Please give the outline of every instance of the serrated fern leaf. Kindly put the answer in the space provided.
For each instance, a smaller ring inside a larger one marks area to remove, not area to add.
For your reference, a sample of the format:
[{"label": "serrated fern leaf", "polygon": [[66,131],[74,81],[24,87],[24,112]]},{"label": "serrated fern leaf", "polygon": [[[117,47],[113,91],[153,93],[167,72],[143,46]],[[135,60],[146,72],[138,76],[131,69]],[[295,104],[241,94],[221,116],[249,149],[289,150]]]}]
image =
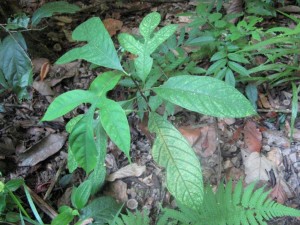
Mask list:
[{"label": "serrated fern leaf", "polygon": [[117,225],[149,225],[150,223],[150,218],[148,217],[148,213],[145,209],[143,212],[136,211],[136,213],[135,214],[127,210],[127,215],[123,214],[121,214],[121,217],[120,217],[116,220],[114,224]]},{"label": "serrated fern leaf", "polygon": [[206,187],[204,191],[204,196],[202,208],[196,212],[191,209],[186,208],[186,206],[179,205],[180,211],[172,210],[164,210],[165,214],[162,218],[164,221],[168,221],[166,217],[168,217],[170,221],[176,221],[185,224],[208,225],[267,225],[267,221],[276,217],[288,216],[299,217],[300,215],[300,211],[280,204],[268,198],[269,191],[265,191],[265,187],[262,187],[254,191],[255,182],[244,189],[240,180],[232,194],[232,183],[231,181],[225,186],[220,184],[216,193],[212,191],[211,187]]}]

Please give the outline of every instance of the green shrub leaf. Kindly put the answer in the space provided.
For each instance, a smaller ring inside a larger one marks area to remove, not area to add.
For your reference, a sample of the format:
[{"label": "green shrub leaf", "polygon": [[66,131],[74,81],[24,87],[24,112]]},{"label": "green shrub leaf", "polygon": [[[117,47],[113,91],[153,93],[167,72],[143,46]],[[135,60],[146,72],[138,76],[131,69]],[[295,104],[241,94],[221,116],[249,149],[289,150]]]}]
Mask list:
[{"label": "green shrub leaf", "polygon": [[117,70],[124,71],[121,65],[117,54],[112,41],[108,33],[103,24],[99,18],[94,17],[79,25],[73,32],[72,37],[74,40],[83,41],[87,41],[88,43],[82,47],[79,47],[71,50],[58,59],[57,64],[62,64],[73,61],[77,59],[83,59],[97,65]]},{"label": "green shrub leaf", "polygon": [[148,54],[143,53],[143,54],[139,56],[139,57],[134,60],[134,64],[137,72],[138,77],[144,82],[149,74],[152,68],[153,62],[153,58]]},{"label": "green shrub leaf", "polygon": [[126,33],[123,33],[118,36],[118,39],[122,47],[127,51],[133,54],[138,55],[142,54],[143,50],[143,44],[138,41],[131,35]]},{"label": "green shrub leaf", "polygon": [[180,202],[195,209],[199,209],[201,205],[203,197],[203,191],[202,174],[199,160],[186,140],[175,127],[162,117],[155,113],[151,113],[149,119],[149,130],[156,133],[156,138],[153,146],[152,153],[154,160],[160,165],[166,168],[167,186],[171,194]]},{"label": "green shrub leaf", "polygon": [[233,87],[220,80],[209,77],[184,75],[171,78],[161,86],[153,89],[155,93],[164,99],[187,109],[207,115],[219,117],[243,117],[256,114],[250,102],[238,91]]},{"label": "green shrub leaf", "polygon": [[227,59],[221,59],[215,62],[207,69],[206,73],[207,75],[212,74],[217,72],[226,65],[227,61]]},{"label": "green shrub leaf", "polygon": [[229,61],[228,64],[229,67],[240,75],[245,76],[249,76],[249,72],[246,68],[235,62],[231,61]]},{"label": "green shrub leaf", "polygon": [[97,162],[97,158],[95,157],[97,154],[97,148],[94,140],[93,123],[94,110],[92,107],[76,124],[73,129],[69,137],[70,148],[75,158],[77,163],[88,173],[94,169]]},{"label": "green shrub leaf", "polygon": [[87,180],[82,183],[76,188],[73,188],[71,196],[71,201],[73,206],[78,209],[82,209],[86,204],[90,196],[91,192],[91,187],[92,185],[90,180]]},{"label": "green shrub leaf", "polygon": [[67,225],[72,222],[73,218],[74,220],[74,215],[72,213],[72,209],[68,209],[70,210],[67,210],[59,214],[52,220],[51,225]]},{"label": "green shrub leaf", "polygon": [[64,93],[56,98],[54,100],[50,105],[47,110],[43,118],[42,117],[42,121],[50,121],[64,115],[72,110],[76,107],[83,103],[92,103],[94,98],[96,97],[94,93],[88,91],[82,90],[74,90]]},{"label": "green shrub leaf", "polygon": [[126,156],[130,159],[129,150],[130,152],[130,131],[129,126],[125,112],[122,108],[118,103],[114,101],[109,99],[104,98],[100,100],[100,102],[96,106],[100,108],[100,119],[103,127],[106,132],[112,141],[117,145],[120,150],[124,152]]},{"label": "green shrub leaf", "polygon": [[27,53],[27,46],[25,41],[21,33],[17,32],[10,35],[5,38],[0,44],[0,69],[4,75],[4,77],[0,73],[0,79],[1,85],[8,88],[12,88],[17,95],[20,100],[27,95],[26,88],[28,86],[32,83],[32,68],[30,59]]},{"label": "green shrub leaf", "polygon": [[233,61],[241,63],[246,63],[244,64],[250,63],[243,55],[235,53],[229,53],[228,56],[229,59]]},{"label": "green shrub leaf", "polygon": [[142,34],[145,39],[146,40],[150,39],[150,37],[153,32],[158,25],[159,25],[161,18],[160,14],[156,12],[152,12],[143,18],[142,22],[140,23],[139,30],[141,34]]},{"label": "green shrub leaf", "polygon": [[105,72],[100,75],[98,75],[98,77],[94,79],[89,88],[90,91],[94,93],[98,96],[100,97],[106,95],[106,93],[114,88],[120,79],[122,75],[123,74],[119,72],[110,71],[106,72]]},{"label": "green shrub leaf", "polygon": [[65,1],[60,1],[56,2],[50,2],[43,5],[42,7],[35,11],[32,17],[32,23],[31,21],[32,26],[36,26],[41,20],[43,18],[50,17],[55,13],[74,13],[80,10],[80,9],[77,5],[71,4]]},{"label": "green shrub leaf", "polygon": [[159,31],[155,33],[153,38],[149,40],[149,42],[145,46],[147,50],[151,54],[156,50],[159,45],[160,45],[170,37],[174,34],[177,28],[177,25],[171,24],[173,25],[168,25],[160,29]]}]

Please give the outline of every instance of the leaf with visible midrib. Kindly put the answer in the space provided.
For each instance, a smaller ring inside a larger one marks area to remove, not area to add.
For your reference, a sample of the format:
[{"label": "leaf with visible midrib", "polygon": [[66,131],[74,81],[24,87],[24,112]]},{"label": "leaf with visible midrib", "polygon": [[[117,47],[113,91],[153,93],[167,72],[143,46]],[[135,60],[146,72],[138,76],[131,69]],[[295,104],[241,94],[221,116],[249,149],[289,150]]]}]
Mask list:
[{"label": "leaf with visible midrib", "polygon": [[93,121],[94,109],[93,107],[89,109],[88,113],[83,116],[76,124],[72,130],[71,135],[70,133],[69,140],[70,148],[72,152],[77,163],[88,173],[94,169],[97,162],[97,148],[94,140]]},{"label": "leaf with visible midrib", "polygon": [[113,43],[108,33],[100,19],[95,17],[86,21],[78,26],[73,32],[72,37],[75,40],[89,42],[85,45],[71,50],[58,59],[57,64],[62,64],[67,63],[73,61],[77,59],[83,59],[94,64],[105,67],[122,71],[124,71],[121,65]]},{"label": "leaf with visible midrib", "polygon": [[162,117],[155,113],[150,113],[149,122],[149,130],[156,133],[156,138],[152,150],[152,154],[155,161],[160,165],[166,168],[167,186],[169,191],[176,199],[182,203],[195,209],[199,209],[201,205],[203,197],[203,191],[202,174],[199,160],[186,140],[175,127]]},{"label": "leaf with visible midrib", "polygon": [[100,117],[101,123],[105,131],[112,141],[117,145],[120,150],[124,152],[126,156],[130,159],[129,150],[130,152],[130,130],[127,118],[125,112],[120,105],[116,102],[112,100],[104,98],[102,98],[97,105],[100,109]]},{"label": "leaf with visible midrib", "polygon": [[234,118],[244,117],[257,114],[256,113],[251,104],[238,90],[222,81],[214,78],[201,76],[182,75],[170,78],[169,80],[159,87],[153,89],[155,93],[164,99],[189,110],[207,115],[219,117],[236,117]]},{"label": "leaf with visible midrib", "polygon": [[95,94],[89,91],[81,90],[73,90],[62,94],[56,98],[54,100],[50,105],[47,110],[43,118],[42,117],[42,121],[50,121],[64,115],[72,110],[76,107],[83,103],[92,103],[96,96]]}]

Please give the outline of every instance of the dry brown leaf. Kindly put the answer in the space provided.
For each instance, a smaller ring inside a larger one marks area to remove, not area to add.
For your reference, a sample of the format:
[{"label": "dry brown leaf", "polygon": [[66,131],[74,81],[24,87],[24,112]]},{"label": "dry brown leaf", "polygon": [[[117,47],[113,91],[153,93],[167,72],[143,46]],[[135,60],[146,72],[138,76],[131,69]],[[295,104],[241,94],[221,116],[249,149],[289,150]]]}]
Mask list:
[{"label": "dry brown leaf", "polygon": [[[270,161],[264,156],[257,152],[252,152],[251,154],[246,157],[243,157],[245,169],[245,175],[246,173],[245,182],[248,184],[255,181],[268,181],[269,179],[267,172],[274,168],[274,166],[271,161]],[[275,173],[275,177],[277,177],[276,171]]]},{"label": "dry brown leaf", "polygon": [[213,155],[217,148],[217,136],[215,128],[212,126],[204,126],[206,127],[196,128],[186,127],[182,127],[178,129],[185,138],[186,138],[197,154],[202,156],[203,157],[208,157],[212,155]]},{"label": "dry brown leaf", "polygon": [[42,96],[46,96],[47,101],[50,103],[54,100],[53,99],[54,93],[49,84],[47,81],[42,81],[42,80],[40,81],[34,81],[33,84],[33,88],[41,94]]},{"label": "dry brown leaf", "polygon": [[106,179],[108,181],[114,181],[114,180],[123,178],[128,177],[138,177],[142,175],[145,171],[146,170],[146,166],[140,166],[135,163],[131,164],[130,164],[109,175]]},{"label": "dry brown leaf", "polygon": [[262,145],[262,135],[260,131],[256,128],[256,124],[252,121],[247,121],[244,127],[243,134],[244,132],[244,139],[246,147],[249,152],[260,152]]},{"label": "dry brown leaf", "polygon": [[272,190],[270,194],[270,197],[275,200],[279,203],[282,204],[284,204],[288,198],[283,186],[281,182],[284,182],[282,181],[280,179]]},{"label": "dry brown leaf", "polygon": [[106,19],[103,22],[104,25],[110,35],[111,36],[115,35],[117,31],[121,30],[122,26],[123,26],[123,22],[122,21],[110,18]]},{"label": "dry brown leaf", "polygon": [[120,180],[116,180],[115,182],[109,183],[109,185],[107,189],[109,191],[105,191],[105,194],[110,196],[114,198],[119,202],[125,203],[128,199],[127,190],[127,184],[124,182]]},{"label": "dry brown leaf", "polygon": [[46,159],[56,153],[61,149],[65,142],[67,138],[67,134],[65,133],[61,133],[59,134],[51,134],[46,137],[26,151],[26,152],[19,155],[18,160],[19,161],[18,165],[21,166],[34,166],[40,162]]},{"label": "dry brown leaf", "polygon": [[42,66],[47,63],[50,64],[50,63],[49,59],[45,58],[34,58],[36,59],[32,59],[33,71],[34,74],[40,73]]},{"label": "dry brown leaf", "polygon": [[39,77],[40,76],[41,81],[43,81],[47,75],[50,69],[50,62],[46,62],[44,63],[43,63],[41,67],[40,73]]},{"label": "dry brown leaf", "polygon": [[259,94],[259,102],[263,108],[268,109],[272,108],[272,107],[269,102],[267,98],[264,94],[260,93]]}]

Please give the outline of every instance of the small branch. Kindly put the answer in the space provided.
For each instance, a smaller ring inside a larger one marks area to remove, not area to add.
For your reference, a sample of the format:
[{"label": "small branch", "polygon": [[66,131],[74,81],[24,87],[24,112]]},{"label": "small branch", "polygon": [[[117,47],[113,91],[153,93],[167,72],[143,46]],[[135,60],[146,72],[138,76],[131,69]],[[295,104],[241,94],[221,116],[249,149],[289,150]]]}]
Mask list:
[{"label": "small branch", "polygon": [[292,110],[288,109],[257,109],[257,112],[262,112],[266,113],[270,112],[285,113],[287,114],[292,113]]}]

